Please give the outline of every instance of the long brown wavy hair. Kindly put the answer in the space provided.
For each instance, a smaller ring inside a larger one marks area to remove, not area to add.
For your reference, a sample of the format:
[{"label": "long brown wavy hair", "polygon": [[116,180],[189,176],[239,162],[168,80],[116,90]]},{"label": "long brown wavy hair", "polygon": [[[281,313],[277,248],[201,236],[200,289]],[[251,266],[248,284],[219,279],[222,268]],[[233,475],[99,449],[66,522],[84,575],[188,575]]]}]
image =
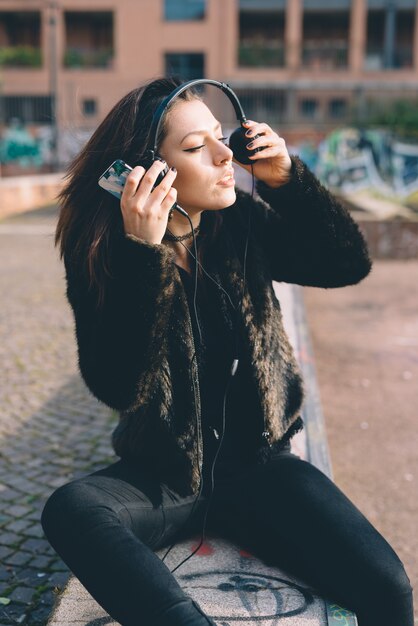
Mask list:
[{"label": "long brown wavy hair", "polygon": [[[123,233],[123,221],[119,200],[98,186],[98,179],[105,169],[116,159],[122,159],[133,167],[142,161],[150,144],[150,129],[153,115],[158,106],[182,81],[177,76],[152,80],[129,92],[114,106],[70,165],[66,175],[66,184],[58,196],[60,211],[55,237],[55,245],[59,246],[60,258],[64,260],[67,268],[69,263],[87,277],[89,288],[95,292],[97,306],[102,307],[107,279],[111,277],[110,252],[112,237],[117,233]],[[198,250],[198,259],[202,263],[206,252],[219,231],[222,219],[217,211],[213,218],[207,221],[207,227]],[[177,96],[183,100],[200,99],[199,94],[191,88]],[[168,110],[164,117],[158,140],[160,146],[167,132]],[[176,105],[177,97],[170,108]]]}]

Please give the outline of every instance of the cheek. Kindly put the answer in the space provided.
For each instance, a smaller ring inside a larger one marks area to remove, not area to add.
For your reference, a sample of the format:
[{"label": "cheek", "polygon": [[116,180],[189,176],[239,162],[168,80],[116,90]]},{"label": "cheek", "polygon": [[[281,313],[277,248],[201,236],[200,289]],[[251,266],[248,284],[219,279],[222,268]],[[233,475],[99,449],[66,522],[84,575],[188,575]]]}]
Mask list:
[{"label": "cheek", "polygon": [[178,194],[187,195],[194,193],[202,193],[206,188],[210,178],[205,172],[204,168],[195,166],[195,168],[189,164],[187,165],[189,166],[181,168],[181,164],[178,168],[178,173],[174,185],[178,192]]}]

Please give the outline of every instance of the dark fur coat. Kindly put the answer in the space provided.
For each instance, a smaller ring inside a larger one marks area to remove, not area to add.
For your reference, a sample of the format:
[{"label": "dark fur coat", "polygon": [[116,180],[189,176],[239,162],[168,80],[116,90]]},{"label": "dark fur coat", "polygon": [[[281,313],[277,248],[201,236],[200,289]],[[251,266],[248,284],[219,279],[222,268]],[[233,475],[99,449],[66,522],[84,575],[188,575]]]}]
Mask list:
[{"label": "dark fur coat", "polygon": [[[95,305],[95,294],[88,290],[80,270],[67,263],[67,295],[74,312],[80,371],[87,386],[100,401],[120,412],[120,421],[113,434],[113,443],[116,453],[164,481],[182,494],[197,492],[199,485],[199,466],[203,452],[200,419],[199,374],[193,357],[195,349],[189,308],[172,250],[166,246],[131,240],[121,230],[114,238],[111,248],[112,278],[108,280],[104,306],[98,311]],[[274,447],[302,427],[300,412],[303,396],[303,385],[300,372],[283,326],[280,306],[272,286],[272,280],[328,288],[357,283],[369,273],[371,264],[366,245],[358,227],[344,207],[327,191],[299,158],[293,155],[291,181],[276,190],[258,182],[257,189],[263,201],[252,199],[248,193],[238,192],[235,204],[221,211],[223,220],[214,248],[222,284],[236,304],[241,303],[239,317],[240,334],[249,356],[263,417],[260,429],[265,431],[266,447]],[[243,265],[249,210],[251,223],[244,284]],[[210,211],[202,213],[202,228],[211,215]]]}]

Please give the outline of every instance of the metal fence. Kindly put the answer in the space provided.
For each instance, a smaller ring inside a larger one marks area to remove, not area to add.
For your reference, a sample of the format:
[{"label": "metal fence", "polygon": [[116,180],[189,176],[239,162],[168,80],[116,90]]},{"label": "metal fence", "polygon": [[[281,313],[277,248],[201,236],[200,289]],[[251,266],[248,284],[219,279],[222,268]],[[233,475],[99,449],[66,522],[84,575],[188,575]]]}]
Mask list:
[{"label": "metal fence", "polygon": [[24,123],[28,123],[51,124],[53,113],[53,98],[48,95],[44,96],[20,95],[0,95],[0,122],[7,125],[11,120],[15,118]]}]

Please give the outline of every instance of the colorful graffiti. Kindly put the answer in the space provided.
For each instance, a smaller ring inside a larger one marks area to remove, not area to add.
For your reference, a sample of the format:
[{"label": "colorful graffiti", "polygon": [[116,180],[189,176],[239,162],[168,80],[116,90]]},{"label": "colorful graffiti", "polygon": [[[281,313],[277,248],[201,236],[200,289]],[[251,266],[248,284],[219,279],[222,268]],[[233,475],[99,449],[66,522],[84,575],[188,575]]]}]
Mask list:
[{"label": "colorful graffiti", "polygon": [[12,118],[0,135],[0,162],[4,165],[13,167],[13,172],[20,170],[19,173],[25,174],[26,170],[37,171],[48,171],[56,169],[57,157],[60,166],[63,170],[79,151],[91,135],[92,130],[80,129],[69,127],[61,129],[58,140],[59,152],[59,158],[53,148],[53,128],[49,125],[26,126],[17,118]]},{"label": "colorful graffiti", "polygon": [[386,130],[344,128],[332,132],[319,144],[317,151],[311,144],[299,146],[299,154],[307,163],[324,183],[331,187],[337,188],[344,192],[351,192],[367,188],[374,188],[384,194],[406,197],[418,190],[418,145],[402,142]]},{"label": "colorful graffiti", "polygon": [[12,118],[2,134],[0,141],[0,161],[4,164],[13,164],[18,166],[23,170],[30,168],[40,169],[44,164],[50,164],[52,159],[52,152],[51,148],[52,134],[50,126],[40,127],[35,131],[30,130],[17,118]]},{"label": "colorful graffiti", "polygon": [[344,608],[337,604],[328,602],[326,603],[327,609],[328,626],[357,626],[358,622],[356,616],[350,611]]}]

